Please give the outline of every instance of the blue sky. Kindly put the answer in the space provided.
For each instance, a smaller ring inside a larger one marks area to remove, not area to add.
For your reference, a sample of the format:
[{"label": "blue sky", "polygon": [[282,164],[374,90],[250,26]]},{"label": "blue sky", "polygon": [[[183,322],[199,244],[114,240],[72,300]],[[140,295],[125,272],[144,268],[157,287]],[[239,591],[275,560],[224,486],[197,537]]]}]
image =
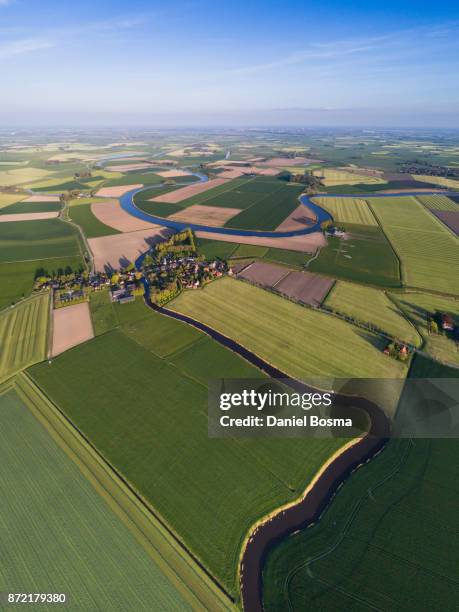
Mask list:
[{"label": "blue sky", "polygon": [[201,0],[166,2],[115,1],[71,2],[43,0],[0,0],[0,122],[17,121],[99,121],[167,121],[171,124],[196,123],[264,124],[269,123],[419,125],[459,126],[459,2],[371,0],[361,1],[326,0],[270,2],[233,0],[229,3]]}]

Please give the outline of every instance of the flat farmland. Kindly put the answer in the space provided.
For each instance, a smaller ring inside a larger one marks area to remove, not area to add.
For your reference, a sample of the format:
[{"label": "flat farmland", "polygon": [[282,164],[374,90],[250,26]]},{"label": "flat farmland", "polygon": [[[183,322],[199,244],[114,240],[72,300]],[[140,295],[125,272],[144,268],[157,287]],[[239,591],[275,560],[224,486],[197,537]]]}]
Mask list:
[{"label": "flat farmland", "polygon": [[404,317],[402,313],[386,295],[384,291],[342,281],[338,281],[328,296],[325,305],[329,308],[338,313],[350,316],[360,322],[373,325],[382,331],[404,342],[419,346],[421,339],[414,326]]},{"label": "flat farmland", "polygon": [[0,267],[0,284],[2,289],[0,296],[0,309],[10,305],[23,297],[27,297],[31,293],[35,277],[44,273],[49,273],[56,272],[60,270],[64,271],[69,266],[74,272],[84,268],[82,259],[78,257],[68,258],[45,259],[45,260],[3,263]]},{"label": "flat farmland", "polygon": [[276,284],[289,273],[289,269],[284,267],[279,266],[263,262],[254,262],[245,268],[238,275],[238,277],[264,287],[272,288]]},{"label": "flat farmland", "polygon": [[363,225],[378,226],[377,221],[365,200],[357,198],[330,197],[324,198],[315,196],[314,201],[330,213],[335,221],[340,222]]},{"label": "flat farmland", "polygon": [[48,323],[49,305],[49,294],[43,294],[31,298],[11,308],[0,313],[0,345],[2,349],[0,357],[0,380],[4,380],[18,371],[32,364],[43,360],[46,356]]},{"label": "flat farmland", "polygon": [[[459,549],[458,531],[454,528],[459,492],[455,475],[458,440],[395,439],[390,441],[387,447],[364,468],[353,473],[339,491],[318,523],[285,539],[269,553],[264,570],[264,609],[268,612],[283,610],[399,610],[410,611],[448,609],[457,598],[457,556]],[[406,588],[415,583],[417,588]]]},{"label": "flat farmland", "polygon": [[403,294],[392,294],[393,299],[399,307],[402,312],[410,319],[417,328],[425,340],[425,350],[436,359],[443,362],[459,365],[459,349],[457,344],[451,336],[441,331],[437,334],[429,334],[428,324],[431,319],[438,318],[442,314],[447,313],[452,317],[456,325],[459,325],[459,300],[451,299],[430,294],[416,293],[407,293]]},{"label": "flat farmland", "polygon": [[25,198],[27,196],[11,193],[6,193],[0,192],[0,210],[1,210],[5,207],[7,207]]},{"label": "flat farmland", "polygon": [[[298,199],[303,190],[302,186],[291,185],[278,181],[269,185],[268,190],[250,206],[237,215],[231,218],[224,226],[228,227],[245,229],[274,230],[294,211],[298,208]],[[236,199],[235,206],[238,206]]]},{"label": "flat farmland", "polygon": [[445,211],[435,210],[431,212],[450,229],[454,233],[459,237],[459,208],[456,212],[449,211]]},{"label": "flat farmland", "polygon": [[[2,466],[0,482],[4,496],[2,515],[2,545],[0,553],[0,580],[12,592],[66,592],[70,594],[70,609],[130,609],[147,610],[143,603],[153,601],[163,610],[172,611],[189,609],[186,601],[166,577],[123,522],[96,491],[75,464],[31,412],[16,391],[12,389],[0,395],[0,461]],[[42,610],[52,610],[55,606],[43,605]]]},{"label": "flat farmland", "polygon": [[[84,204],[72,206],[69,211],[69,216],[76,224],[80,226],[87,238],[91,238],[115,234],[119,231],[101,222],[92,212],[92,208],[95,204],[86,203]],[[111,203],[107,202],[108,206]]]},{"label": "flat farmland", "polygon": [[459,212],[459,205],[453,200],[445,196],[441,195],[435,195],[423,196],[421,195],[416,198],[430,210],[440,211]]},{"label": "flat farmland", "polygon": [[405,367],[383,355],[377,339],[371,335],[329,315],[306,308],[257,287],[229,278],[224,278],[207,286],[204,290],[184,292],[170,304],[172,309],[200,320],[240,343],[293,377],[304,378],[315,376],[358,377],[399,377],[404,375]]},{"label": "flat farmland", "polygon": [[327,246],[321,249],[316,259],[311,259],[307,267],[308,271],[325,274],[338,278],[385,287],[401,287],[400,274],[400,265],[397,256],[382,230],[378,227],[344,224],[348,237],[345,241],[335,237],[329,237]]},{"label": "flat farmland", "polygon": [[[63,354],[52,362],[35,366],[28,371],[45,392],[154,509],[185,544],[232,595],[237,597],[238,591],[236,576],[240,547],[244,537],[254,521],[286,501],[296,498],[326,458],[342,444],[337,440],[275,440],[267,463],[259,460],[264,445],[256,440],[245,440],[221,439],[218,444],[208,437],[206,376],[207,358],[215,355],[211,376],[221,376],[233,371],[245,377],[260,377],[259,372],[230,351],[210,348],[205,335],[195,343],[166,359],[162,359],[149,350],[117,329]],[[143,389],[132,403],[132,388]],[[159,317],[155,327],[162,325]]]},{"label": "flat farmland", "polygon": [[70,225],[65,223],[59,219],[50,219],[37,222],[31,221],[13,222],[0,224],[0,262],[5,262],[60,258],[67,256],[77,256],[81,254],[80,240],[76,229]]},{"label": "flat farmland", "polygon": [[316,307],[321,305],[333,285],[334,281],[329,278],[306,272],[299,272],[291,271],[276,285],[275,290],[284,295],[296,301]]},{"label": "flat farmland", "polygon": [[22,214],[50,212],[59,212],[62,207],[62,203],[58,202],[30,202],[26,200],[25,201],[17,202],[1,209],[0,210],[0,216],[11,214]]},{"label": "flat farmland", "polygon": [[415,198],[408,197],[385,198],[371,199],[370,203],[385,232],[401,261],[402,267],[402,276],[405,285],[459,295],[459,284],[451,282],[451,273],[459,264],[459,241],[444,225],[423,207]]},{"label": "flat farmland", "polygon": [[383,184],[387,182],[378,176],[365,173],[359,174],[357,169],[357,172],[347,171],[344,169],[322,168],[313,171],[313,174],[321,179],[321,181],[325,186],[330,187],[340,185],[371,184]]}]

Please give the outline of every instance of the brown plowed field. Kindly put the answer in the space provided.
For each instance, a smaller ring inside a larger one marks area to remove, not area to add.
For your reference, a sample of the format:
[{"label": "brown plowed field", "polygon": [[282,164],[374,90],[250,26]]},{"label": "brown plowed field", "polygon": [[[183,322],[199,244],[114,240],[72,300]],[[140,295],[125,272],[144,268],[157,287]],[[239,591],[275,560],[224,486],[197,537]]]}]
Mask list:
[{"label": "brown plowed field", "polygon": [[238,277],[264,287],[272,288],[277,283],[284,277],[289,274],[289,269],[287,268],[259,261],[251,264],[247,267],[237,274]]},{"label": "brown plowed field", "polygon": [[196,195],[204,192],[224,184],[228,182],[228,179],[215,178],[206,182],[195,183],[150,199],[153,201],[171,203],[177,203]]},{"label": "brown plowed field", "polygon": [[333,280],[312,273],[292,271],[287,275],[276,285],[275,290],[297,301],[314,306],[319,306],[322,302],[330,290],[334,282]]}]

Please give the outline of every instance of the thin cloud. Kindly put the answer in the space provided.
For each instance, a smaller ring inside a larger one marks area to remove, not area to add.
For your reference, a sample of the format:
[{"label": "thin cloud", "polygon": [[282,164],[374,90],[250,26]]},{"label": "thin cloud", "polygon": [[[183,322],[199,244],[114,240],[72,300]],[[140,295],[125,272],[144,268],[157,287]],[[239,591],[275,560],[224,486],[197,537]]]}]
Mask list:
[{"label": "thin cloud", "polygon": [[4,59],[5,58],[12,57],[51,48],[55,46],[55,41],[44,39],[21,39],[7,42],[0,45],[0,58]]}]

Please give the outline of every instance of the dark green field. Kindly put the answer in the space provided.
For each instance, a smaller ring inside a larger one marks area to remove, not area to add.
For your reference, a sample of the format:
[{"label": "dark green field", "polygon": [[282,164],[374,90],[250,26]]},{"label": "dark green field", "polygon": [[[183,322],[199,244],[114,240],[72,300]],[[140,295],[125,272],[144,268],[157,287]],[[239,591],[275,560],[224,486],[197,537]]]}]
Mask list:
[{"label": "dark green field", "polygon": [[120,233],[119,231],[104,224],[95,217],[91,210],[91,204],[78,204],[69,208],[69,215],[72,220],[81,227],[86,237],[90,238],[111,235]]},{"label": "dark green field", "polygon": [[202,253],[206,258],[211,259],[217,257],[224,259],[226,259],[230,257],[236,249],[238,245],[234,243],[214,240],[210,240],[198,238],[196,242],[200,253]]},{"label": "dark green field", "polygon": [[[159,315],[148,318],[152,313],[139,301],[132,304],[119,306],[116,312],[120,327],[77,347],[48,363],[40,364],[28,371],[49,396],[97,447],[100,451],[152,505],[228,591],[237,597],[236,569],[241,542],[253,522],[283,502],[296,498],[322,463],[341,443],[335,440],[270,440],[269,453],[263,441],[210,440],[207,431],[207,397],[206,380],[230,374],[240,377],[260,377],[260,372],[231,352],[213,343],[209,338],[182,324]],[[162,359],[158,354],[170,355]],[[103,320],[99,310],[98,321]]]},{"label": "dark green field", "polygon": [[81,252],[78,233],[75,228],[59,219],[48,219],[39,221],[25,221],[5,223],[0,224],[0,262],[35,260],[59,257],[78,256]]},{"label": "dark green field", "polygon": [[331,275],[337,278],[341,278],[383,287],[397,287],[401,286],[398,260],[391,246],[381,229],[374,227],[344,224],[346,231],[351,234],[351,239],[343,240],[333,237],[329,237],[327,247],[321,249],[318,257],[309,264],[308,271]]},{"label": "dark green field", "polygon": [[459,597],[457,581],[458,532],[455,528],[459,491],[455,470],[459,445],[458,440],[392,439],[385,450],[370,463],[353,474],[338,493],[319,523],[286,539],[270,553],[264,571],[264,605],[267,612],[283,610],[345,610],[349,612],[371,610],[393,611],[452,610]]},{"label": "dark green field", "polygon": [[7,214],[20,214],[25,213],[48,212],[57,212],[61,210],[62,206],[61,202],[18,202],[11,205],[0,210],[0,215]]},{"label": "dark green field", "polygon": [[0,297],[0,309],[14,302],[23,297],[27,297],[31,293],[35,276],[43,270],[49,273],[56,272],[60,269],[64,270],[69,266],[74,270],[78,270],[83,268],[83,260],[79,257],[67,257],[44,260],[3,263],[0,267],[0,284],[1,288]]},{"label": "dark green field", "polygon": [[[247,207],[240,213],[229,220],[224,226],[229,227],[246,229],[271,230],[275,230],[280,223],[292,212],[299,206],[299,202],[298,198],[303,191],[303,187],[285,184],[286,183],[279,181],[277,183],[265,181],[266,191],[257,194],[261,196],[251,205]],[[233,206],[239,207],[236,198]]]}]

